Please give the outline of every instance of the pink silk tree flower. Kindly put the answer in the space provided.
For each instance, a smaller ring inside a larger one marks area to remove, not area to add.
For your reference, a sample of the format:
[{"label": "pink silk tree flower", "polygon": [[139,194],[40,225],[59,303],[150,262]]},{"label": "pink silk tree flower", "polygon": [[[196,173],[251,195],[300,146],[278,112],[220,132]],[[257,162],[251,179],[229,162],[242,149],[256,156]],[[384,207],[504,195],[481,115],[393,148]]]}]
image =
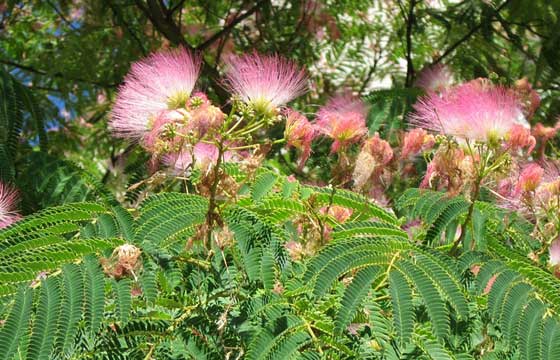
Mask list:
[{"label": "pink silk tree flower", "polygon": [[552,242],[549,248],[549,264],[553,266],[555,266],[560,264],[560,237]]},{"label": "pink silk tree flower", "polygon": [[317,126],[320,132],[334,140],[331,149],[331,153],[335,153],[340,149],[357,142],[367,134],[366,119],[368,113],[368,109],[362,101],[353,97],[348,93],[343,95],[339,95],[329,100],[317,113]]},{"label": "pink silk tree flower", "polygon": [[343,223],[347,221],[351,216],[353,212],[353,210],[348,208],[336,205],[331,205],[333,206],[326,207],[322,207],[320,210],[321,213],[332,217],[338,222],[342,224]]},{"label": "pink silk tree flower", "polygon": [[293,62],[277,55],[262,55],[255,52],[247,55],[230,57],[227,61],[227,67],[224,84],[233,93],[237,95],[246,103],[251,105],[259,112],[263,114],[274,114],[278,107],[285,104],[306,92],[307,88],[307,77],[304,70],[300,68]]},{"label": "pink silk tree flower", "polygon": [[490,142],[494,142],[505,137],[515,124],[529,127],[517,98],[509,89],[499,86],[495,86],[482,78],[444,90],[441,94],[431,93],[421,98],[414,106],[415,112],[410,116],[409,120],[412,125],[430,131],[472,140]]},{"label": "pink silk tree flower", "polygon": [[0,182],[0,229],[5,228],[9,226],[22,218],[18,212],[16,207],[19,200],[18,191],[13,187],[7,184]]},{"label": "pink silk tree flower", "polygon": [[183,109],[176,110],[167,110],[161,111],[155,115],[150,130],[144,134],[142,144],[146,149],[153,153],[160,153],[172,151],[174,146],[180,146],[183,142],[179,136],[173,134],[177,132],[177,128],[184,122],[185,118],[189,114]]},{"label": "pink silk tree flower", "polygon": [[424,67],[419,73],[413,85],[422,89],[427,92],[440,92],[451,86],[453,82],[453,75],[449,67],[441,63],[439,64]]},{"label": "pink silk tree flower", "polygon": [[151,128],[156,115],[163,111],[177,109],[184,106],[193,89],[199,74],[201,60],[183,48],[174,50],[155,53],[133,64],[129,72],[124,79],[124,84],[120,87],[111,116],[110,126],[115,136],[140,141]]},{"label": "pink silk tree flower", "polygon": [[316,129],[305,116],[294,110],[286,110],[286,123],[284,135],[288,146],[291,146],[301,151],[301,155],[298,162],[298,168],[301,170],[311,153],[311,144],[317,133]]},{"label": "pink silk tree flower", "polygon": [[190,113],[190,118],[187,125],[187,129],[197,137],[200,139],[210,131],[218,129],[223,123],[226,115],[221,110],[221,109],[213,105],[205,94],[198,91],[197,93],[193,94],[187,102],[186,108]]}]

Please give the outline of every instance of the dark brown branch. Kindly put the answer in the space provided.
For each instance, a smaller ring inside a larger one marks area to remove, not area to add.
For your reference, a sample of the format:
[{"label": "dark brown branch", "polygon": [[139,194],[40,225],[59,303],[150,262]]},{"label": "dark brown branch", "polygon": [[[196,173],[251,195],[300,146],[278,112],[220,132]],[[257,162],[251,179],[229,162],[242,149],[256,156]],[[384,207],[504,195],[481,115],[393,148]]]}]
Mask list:
[{"label": "dark brown branch", "polygon": [[414,67],[412,59],[412,31],[415,20],[414,12],[414,8],[417,4],[416,0],[410,0],[410,5],[408,11],[408,16],[405,17],[406,21],[406,51],[407,69],[405,85],[407,87],[413,86],[412,85],[414,77]]},{"label": "dark brown branch", "polygon": [[[485,23],[483,20],[478,25],[474,27],[466,34],[460,39],[448,48],[442,55],[432,62],[432,65],[438,64],[445,58],[453,52],[454,50],[467,41],[477,32],[482,28]],[[494,15],[487,19],[487,21],[492,22],[495,16],[499,14],[499,12],[509,4],[512,0],[506,0],[495,10]]]},{"label": "dark brown branch", "polygon": [[79,29],[76,29],[72,23],[68,20],[66,18],[62,12],[57,8],[57,6],[50,1],[47,1],[48,5],[52,7],[56,14],[60,17],[62,21],[70,27],[73,31],[77,31]]},{"label": "dark brown branch", "polygon": [[225,26],[219,31],[214,34],[197,47],[197,50],[204,50],[212,44],[217,40],[224,36],[229,34],[237,24],[244,20],[256,12],[266,1],[266,0],[259,1],[251,8],[244,13],[237,17]]},{"label": "dark brown branch", "polygon": [[112,88],[117,86],[119,84],[109,84],[90,80],[82,78],[73,78],[66,76],[60,72],[54,73],[48,73],[47,71],[39,69],[26,65],[21,64],[8,60],[4,59],[0,59],[0,63],[2,63],[29,72],[44,76],[52,76],[58,78],[60,78],[71,81],[79,82],[106,88]]},{"label": "dark brown branch", "polygon": [[118,6],[115,6],[115,5],[112,0],[108,1],[109,6],[115,15],[118,21],[122,24],[133,39],[138,45],[141,51],[144,56],[148,53],[147,52],[142,42],[125,19]]},{"label": "dark brown branch", "polygon": [[145,6],[142,0],[135,0],[137,5],[149,19],[157,30],[166,38],[173,43],[177,45],[181,45],[188,49],[195,50],[185,39],[182,35],[179,26],[170,19],[167,18],[166,10],[161,7],[158,1],[154,0],[147,0]]},{"label": "dark brown branch", "polygon": [[[180,45],[194,52],[196,49],[190,44],[186,40],[182,34],[180,28],[173,20],[166,17],[166,9],[162,9],[157,0],[147,0],[146,4],[141,0],[135,0],[136,4],[144,13],[152,23],[155,29],[161,33],[166,38],[175,45]],[[217,70],[217,69],[211,66],[205,61],[203,61],[202,71],[208,75],[214,84],[214,90],[219,98],[224,101],[229,97],[228,93],[220,86],[220,75]]]},{"label": "dark brown branch", "polygon": [[176,11],[184,5],[185,1],[186,0],[181,0],[174,6],[167,11],[167,17],[170,18],[172,17],[175,11]]}]

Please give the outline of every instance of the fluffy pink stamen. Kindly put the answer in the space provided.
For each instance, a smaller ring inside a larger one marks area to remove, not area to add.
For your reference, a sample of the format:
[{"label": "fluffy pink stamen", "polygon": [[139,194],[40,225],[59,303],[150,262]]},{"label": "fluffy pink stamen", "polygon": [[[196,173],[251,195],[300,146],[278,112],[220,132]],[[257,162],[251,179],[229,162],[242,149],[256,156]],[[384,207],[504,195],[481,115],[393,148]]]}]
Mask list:
[{"label": "fluffy pink stamen", "polygon": [[490,84],[484,80],[476,80],[453,87],[444,91],[440,94],[431,93],[421,98],[414,106],[415,111],[409,118],[411,124],[416,127],[461,138],[482,141],[505,137],[514,125],[522,125],[528,128],[528,124],[523,115],[521,107],[515,95],[506,88]]},{"label": "fluffy pink stamen", "polygon": [[332,153],[336,152],[342,147],[358,142],[361,138],[367,134],[366,120],[368,109],[362,101],[353,97],[349,94],[343,94],[335,97],[329,100],[326,105],[321,108],[317,114],[317,126],[320,132],[333,139],[334,141],[331,148]]},{"label": "fluffy pink stamen", "polygon": [[200,70],[201,60],[183,48],[155,53],[133,64],[120,89],[112,112],[110,126],[115,136],[139,141],[149,129],[154,116],[163,111],[175,108],[172,104],[178,100],[187,99],[194,87]]},{"label": "fluffy pink stamen", "polygon": [[[200,142],[190,149],[185,149],[178,153],[173,154],[169,154],[163,157],[164,164],[172,168],[176,174],[182,174],[186,172],[194,166],[199,169],[204,170],[208,170],[211,165],[216,163],[218,158],[219,152],[218,148],[214,145]],[[233,153],[227,150],[223,155],[223,161],[227,162],[233,159]]]},{"label": "fluffy pink stamen", "polygon": [[453,82],[453,75],[450,69],[446,65],[442,64],[438,64],[426,67],[421,70],[414,84],[415,86],[420,88],[428,92],[439,92],[451,86]]},{"label": "fluffy pink stamen", "polygon": [[7,227],[22,218],[17,209],[17,204],[19,200],[19,195],[17,190],[11,186],[7,184],[0,182],[0,229]]},{"label": "fluffy pink stamen", "polygon": [[228,59],[225,83],[228,89],[239,96],[244,102],[254,104],[263,104],[274,108],[285,104],[306,92],[307,88],[307,77],[303,69],[299,69],[296,64],[277,55],[268,56],[255,53],[248,55],[244,55]]}]

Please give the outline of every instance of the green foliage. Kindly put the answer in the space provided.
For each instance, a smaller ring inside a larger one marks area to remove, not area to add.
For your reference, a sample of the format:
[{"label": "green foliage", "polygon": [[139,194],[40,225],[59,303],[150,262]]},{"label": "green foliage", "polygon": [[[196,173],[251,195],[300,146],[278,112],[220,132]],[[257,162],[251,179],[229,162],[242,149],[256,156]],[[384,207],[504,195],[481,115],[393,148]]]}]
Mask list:
[{"label": "green foliage", "polygon": [[[543,102],[531,122],[553,126],[559,110],[559,6],[557,1],[399,1],[397,7],[385,1],[240,1],[50,1],[1,3],[0,8],[0,181],[14,184],[20,189],[24,219],[0,232],[0,359],[479,359],[560,359],[560,283],[547,264],[527,258],[547,246],[534,237],[534,224],[491,205],[484,190],[474,204],[464,197],[415,188],[404,172],[422,172],[425,162],[418,156],[407,169],[397,149],[387,170],[397,170],[401,183],[385,193],[390,200],[384,206],[349,189],[353,162],[359,145],[352,145],[345,154],[329,154],[329,141],[318,139],[305,169],[298,169],[290,158],[298,151],[281,149],[282,124],[263,124],[262,145],[246,150],[253,156],[240,163],[225,163],[214,173],[196,168],[182,178],[156,168],[157,156],[108,135],[109,106],[131,63],[159,48],[180,46],[201,52],[203,64],[197,86],[225,111],[231,105],[219,79],[227,55],[252,51],[283,54],[306,68],[314,85],[312,91],[289,105],[307,115],[330,96],[347,88],[360,95],[370,108],[367,124],[370,135],[377,132],[393,146],[402,143],[412,105],[423,94],[413,83],[426,64],[449,64],[457,81],[487,76],[508,85],[527,75]],[[113,268],[123,244],[142,250],[133,271]],[[558,137],[543,150],[557,154]],[[207,182],[214,176],[221,178],[216,189]],[[336,217],[331,210],[343,210],[348,218]],[[301,183],[283,174],[296,174]]]},{"label": "green foliage", "polygon": [[0,69],[0,180],[7,181],[12,181],[15,176],[15,166],[17,151],[20,140],[20,135],[24,128],[24,124],[32,123],[36,130],[39,137],[39,142],[42,146],[46,146],[46,137],[42,114],[35,101],[33,93],[23,85],[9,73],[3,69]]}]

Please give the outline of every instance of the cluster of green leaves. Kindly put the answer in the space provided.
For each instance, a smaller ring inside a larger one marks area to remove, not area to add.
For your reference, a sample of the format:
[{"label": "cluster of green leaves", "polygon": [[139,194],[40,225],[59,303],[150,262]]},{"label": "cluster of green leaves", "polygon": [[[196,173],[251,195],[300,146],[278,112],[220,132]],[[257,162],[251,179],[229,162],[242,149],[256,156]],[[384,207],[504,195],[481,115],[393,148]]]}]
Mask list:
[{"label": "cluster of green leaves", "polygon": [[[558,358],[560,283],[550,273],[531,262],[509,245],[525,241],[523,224],[504,224],[500,212],[483,203],[477,208],[484,220],[483,233],[485,247],[465,252],[458,259],[447,255],[449,233],[455,233],[453,224],[465,216],[461,198],[447,199],[444,194],[411,189],[399,200],[400,218],[351,191],[302,185],[265,168],[253,179],[248,179],[232,165],[224,170],[244,182],[237,201],[222,205],[223,230],[215,232],[209,253],[200,242],[191,243],[205,221],[209,201],[196,195],[170,192],[150,196],[132,213],[119,206],[88,203],[72,203],[44,210],[0,232],[1,320],[2,358],[24,357],[29,358],[220,358],[239,355],[249,359],[326,358],[443,359],[495,358],[550,359]],[[127,242],[142,248],[142,270],[136,278],[115,279],[103,273],[98,257],[108,257],[115,246]],[[296,224],[307,218],[332,228],[329,243],[312,256],[290,257],[284,244],[299,237]],[[413,240],[400,228],[405,219],[422,218],[426,236]],[[352,217],[341,225],[319,209],[338,205],[352,210]]]}]

